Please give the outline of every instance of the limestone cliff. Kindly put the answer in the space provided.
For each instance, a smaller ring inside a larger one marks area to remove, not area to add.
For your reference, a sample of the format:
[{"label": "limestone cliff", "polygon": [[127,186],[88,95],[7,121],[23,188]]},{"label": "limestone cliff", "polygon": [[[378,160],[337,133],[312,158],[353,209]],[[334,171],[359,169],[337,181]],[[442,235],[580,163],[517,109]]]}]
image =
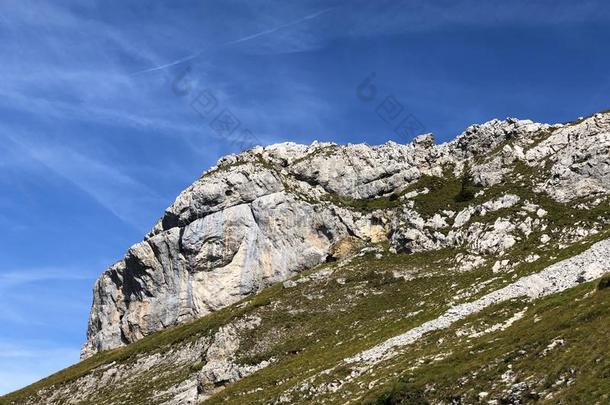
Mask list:
[{"label": "limestone cliff", "polygon": [[[128,344],[161,329],[197,318],[236,302],[246,296],[326,261],[334,260],[347,241],[366,244],[388,242],[391,252],[413,252],[465,245],[468,252],[459,257],[462,271],[475,267],[490,254],[500,254],[528,235],[545,232],[544,210],[507,190],[481,204],[470,205],[459,212],[448,209],[434,210],[434,204],[417,205],[418,198],[429,193],[436,180],[454,183],[460,187],[461,198],[468,199],[503,183],[507,177],[519,176],[523,187],[563,203],[588,198],[583,204],[595,205],[594,196],[606,196],[610,188],[610,114],[598,114],[583,120],[565,125],[550,125],[515,119],[497,120],[469,127],[453,141],[435,146],[432,135],[421,135],[410,144],[403,145],[392,142],[379,146],[314,143],[310,146],[287,143],[255,148],[240,154],[225,157],[178,196],[144,240],[130,248],[124,258],[105,271],[96,282],[88,329],[88,339],[81,354],[85,358],[97,352]],[[517,205],[532,213],[528,218],[500,217],[488,225],[470,219]],[[515,167],[525,168],[517,174]]]}]

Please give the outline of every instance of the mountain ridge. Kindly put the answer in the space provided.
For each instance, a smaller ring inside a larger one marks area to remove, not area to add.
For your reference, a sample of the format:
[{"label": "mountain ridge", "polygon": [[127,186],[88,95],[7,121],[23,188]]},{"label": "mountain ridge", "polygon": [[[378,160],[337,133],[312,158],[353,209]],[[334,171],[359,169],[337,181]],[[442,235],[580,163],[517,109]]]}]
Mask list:
[{"label": "mountain ridge", "polygon": [[[608,290],[594,287],[609,266],[610,208],[610,113],[604,112],[567,124],[548,125],[513,119],[470,126],[455,140],[436,146],[430,133],[417,137],[408,145],[389,143],[380,146],[321,144],[278,144],[225,157],[179,196],[149,233],[97,281],[83,362],[2,399],[3,403],[193,404],[205,401],[212,403],[378,403],[395,398],[421,403],[523,403],[570,398],[576,402],[610,394],[602,388],[608,363],[600,357],[607,327]],[[549,364],[533,361],[547,356],[556,360]],[[579,339],[592,347],[586,354]]]},{"label": "mountain ridge", "polygon": [[[471,126],[454,140],[440,145],[435,145],[431,134],[416,137],[411,144],[401,145],[391,142],[373,148],[363,144],[342,146],[330,143],[315,143],[309,146],[287,143],[255,148],[240,154],[224,157],[191,186],[181,193],[142,242],[131,247],[125,257],[100,277],[94,289],[94,301],[88,326],[88,341],[83,350],[83,358],[96,352],[124,345],[160,329],[202,316],[236,301],[249,294],[326,260],[332,246],[348,236],[367,241],[383,239],[397,231],[403,232],[402,238],[424,238],[410,230],[397,229],[386,215],[362,214],[358,203],[375,198],[392,199],[423,176],[434,177],[452,176],[458,178],[469,163],[473,184],[484,188],[497,184],[509,171],[510,164],[523,162],[531,168],[552,154],[560,157],[572,138],[585,129],[590,134],[599,127],[606,128],[610,125],[607,115],[597,114],[571,126],[540,124],[525,120],[510,119]],[[557,201],[566,201],[609,187],[607,172],[576,175],[538,186]],[[525,144],[504,147],[502,156],[481,164],[475,162],[476,158],[512,138]],[[525,153],[522,148],[542,135],[550,135]],[[574,173],[559,160],[552,170]],[[579,153],[588,153],[590,146],[583,141],[577,143]],[[285,222],[279,226],[273,222],[279,217]],[[311,236],[303,241],[298,240],[303,234]],[[405,249],[398,242],[394,249]]]}]

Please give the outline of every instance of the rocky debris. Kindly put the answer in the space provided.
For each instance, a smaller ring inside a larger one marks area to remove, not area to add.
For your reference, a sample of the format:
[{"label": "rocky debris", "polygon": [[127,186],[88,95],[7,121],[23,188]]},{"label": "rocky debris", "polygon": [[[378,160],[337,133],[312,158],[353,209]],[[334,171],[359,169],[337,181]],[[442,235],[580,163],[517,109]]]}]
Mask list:
[{"label": "rocky debris", "polygon": [[510,271],[511,267],[509,265],[510,261],[507,259],[502,260],[496,261],[492,267],[492,271],[493,273],[506,272]]},{"label": "rocky debris", "polygon": [[425,226],[434,229],[438,229],[447,228],[448,226],[447,221],[446,223],[446,218],[441,215],[437,213],[431,218],[426,222]]},{"label": "rocky debris", "polygon": [[[111,404],[107,390],[109,387],[118,392],[136,381],[144,380],[161,382],[166,379],[172,381],[181,370],[189,370],[201,357],[210,343],[209,337],[202,337],[193,342],[181,345],[162,353],[139,355],[133,361],[122,363],[113,362],[108,364],[101,365],[85,375],[76,379],[65,385],[48,387],[36,393],[39,398],[45,398],[45,404],[74,403],[91,403],[92,398],[96,398],[94,402],[101,404]],[[197,372],[192,372],[166,391],[156,391],[152,394],[156,403],[167,405],[197,405]],[[27,401],[24,405],[41,404],[37,399]],[[127,403],[127,398],[121,399]],[[173,365],[168,369],[167,364]]]},{"label": "rocky debris", "polygon": [[394,253],[411,253],[426,250],[439,250],[442,246],[441,240],[443,237],[439,235],[435,238],[427,232],[414,228],[400,228],[392,234],[390,251]]},{"label": "rocky debris", "polygon": [[519,405],[526,404],[530,403],[539,399],[539,395],[532,391],[528,384],[525,382],[520,382],[511,386],[501,399],[501,403],[508,404]]},{"label": "rocky debris", "polygon": [[[527,236],[532,232],[532,228],[540,226],[542,222],[538,219],[534,224],[530,217],[526,217],[523,222],[508,218],[497,218],[493,224],[488,224],[481,222],[470,222],[473,218],[484,217],[489,213],[512,207],[519,203],[520,197],[510,194],[506,194],[496,199],[488,201],[482,204],[469,206],[456,214],[450,230],[448,223],[454,212],[447,212],[447,217],[437,213],[427,220],[421,217],[419,213],[411,208],[405,208],[396,217],[390,227],[394,230],[390,238],[390,248],[393,253],[408,253],[431,250],[436,250],[451,246],[460,246],[464,247],[473,254],[500,254],[511,248],[517,241],[516,230],[520,230]],[[449,229],[446,233],[438,232]]]},{"label": "rocky debris", "polygon": [[520,311],[515,313],[512,317],[508,319],[504,322],[495,324],[490,326],[484,330],[471,332],[468,336],[471,338],[474,338],[482,336],[486,334],[498,331],[502,331],[507,329],[514,323],[522,318],[527,310],[527,307]]},{"label": "rocky debris", "polygon": [[215,334],[211,344],[208,348],[205,357],[205,364],[199,373],[197,378],[198,382],[197,386],[198,400],[203,400],[221,389],[226,385],[245,377],[269,365],[270,361],[264,361],[256,365],[238,365],[235,361],[235,357],[240,344],[239,335],[242,331],[256,328],[261,322],[261,318],[253,318],[249,319],[243,319],[223,327]]},{"label": "rocky debris", "polygon": [[[527,220],[515,227],[515,219],[499,217],[493,223],[473,222],[469,226],[451,230],[446,234],[436,231],[432,227],[428,228],[415,226],[414,227],[402,226],[395,230],[390,239],[390,248],[392,252],[407,253],[422,251],[437,250],[447,247],[463,247],[472,255],[501,255],[516,244],[519,238],[516,234],[517,230],[522,230],[527,236],[531,231],[531,223]],[[456,220],[460,218],[458,214]]]},{"label": "rocky debris", "polygon": [[450,143],[462,159],[478,156],[485,155],[506,140],[516,138],[529,137],[537,132],[551,128],[551,126],[546,124],[535,123],[529,120],[520,120],[513,118],[509,118],[503,121],[495,119],[480,125],[476,124],[469,127],[458,137]]},{"label": "rocky debris", "polygon": [[467,208],[461,211],[456,215],[453,225],[454,228],[459,228],[466,224],[474,213],[476,208],[470,207]]},{"label": "rocky debris", "polygon": [[502,149],[501,153],[495,156],[487,162],[474,166],[471,173],[474,183],[485,187],[489,187],[501,183],[504,179],[512,170],[511,168],[517,160],[524,160],[523,148],[515,144],[513,148],[509,145],[505,145]]},{"label": "rocky debris", "polygon": [[458,253],[456,256],[455,260],[457,264],[457,270],[463,272],[467,272],[482,265],[487,261],[482,257],[477,255]]},{"label": "rocky debris", "polygon": [[584,282],[593,280],[600,277],[606,272],[610,271],[610,238],[595,244],[583,253],[550,266],[538,273],[524,277],[505,287],[490,293],[475,301],[455,306],[439,317],[384,342],[355,356],[345,359],[345,363],[363,363],[369,366],[394,356],[397,350],[418,340],[425,334],[435,330],[444,329],[456,322],[491,305],[519,297],[538,298],[565,290]]},{"label": "rocky debris", "polygon": [[540,356],[544,357],[545,356],[546,356],[558,346],[562,346],[566,343],[565,339],[560,338],[556,338],[558,339],[554,339],[541,353]]},{"label": "rocky debris", "polygon": [[463,226],[468,222],[469,222],[473,215],[485,216],[489,212],[493,212],[515,206],[520,200],[519,196],[511,194],[506,194],[496,199],[488,201],[480,205],[470,206],[457,213],[453,225],[454,228],[459,228]]},{"label": "rocky debris", "polygon": [[[85,375],[65,386],[51,387],[46,391],[40,391],[36,394],[49,404],[62,403],[90,403],[109,404],[117,402],[107,402],[105,390],[109,387],[118,392],[137,381],[141,384],[143,380],[158,381],[159,386],[163,386],[162,380],[175,381],[166,389],[153,391],[150,402],[162,405],[196,405],[221,389],[227,384],[245,377],[269,365],[269,360],[255,365],[240,365],[234,358],[240,346],[239,334],[257,327],[261,322],[260,318],[247,317],[239,319],[220,328],[212,337],[204,336],[192,342],[183,342],[164,351],[138,355],[134,361],[118,363],[114,362],[95,368]],[[23,405],[34,405],[33,401]]]},{"label": "rocky debris", "polygon": [[568,245],[580,241],[598,233],[602,227],[602,223],[585,223],[578,221],[580,222],[575,222],[572,226],[568,226],[564,228],[559,236],[559,240],[562,245]]},{"label": "rocky debris", "polygon": [[490,227],[481,223],[474,223],[468,229],[467,238],[471,243],[473,251],[490,254],[498,254],[502,253],[511,247],[516,243],[516,239],[512,234],[515,229],[515,225],[507,218],[498,218]]},{"label": "rocky debris", "polygon": [[[197,318],[224,307],[271,284],[284,281],[301,271],[330,260],[353,254],[357,246],[388,241],[392,252],[414,252],[460,246],[475,260],[474,266],[484,262],[483,255],[502,255],[524,237],[545,227],[546,213],[543,207],[523,207],[526,217],[503,216],[490,223],[485,219],[488,214],[521,204],[519,196],[508,194],[456,212],[447,209],[425,217],[417,211],[413,200],[431,191],[427,187],[399,195],[423,176],[470,175],[477,183],[487,188],[507,178],[518,162],[537,169],[550,161],[549,176],[538,179],[537,189],[560,201],[592,196],[601,197],[610,190],[608,153],[610,114],[600,114],[573,125],[553,126],[515,119],[499,120],[472,126],[450,143],[436,145],[431,134],[419,136],[411,144],[403,145],[391,142],[379,146],[314,143],[310,145],[287,143],[255,148],[240,154],[225,157],[178,196],[143,241],[131,247],[124,258],[105,271],[96,282],[83,357],[130,343],[161,329]],[[378,199],[399,202],[373,211],[358,208],[362,200]],[[485,195],[485,190],[478,191],[477,196]]]}]

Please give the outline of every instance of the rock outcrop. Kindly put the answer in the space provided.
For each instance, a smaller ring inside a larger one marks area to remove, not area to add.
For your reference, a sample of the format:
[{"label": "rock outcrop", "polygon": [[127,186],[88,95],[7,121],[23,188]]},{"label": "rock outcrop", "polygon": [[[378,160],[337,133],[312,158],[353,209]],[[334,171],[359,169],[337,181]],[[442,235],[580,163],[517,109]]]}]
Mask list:
[{"label": "rock outcrop", "polygon": [[[161,329],[195,319],[236,302],[246,296],[328,260],[342,259],[360,244],[388,242],[392,251],[412,252],[464,245],[470,250],[467,262],[480,264],[486,260],[481,255],[500,255],[531,234],[538,236],[546,227],[544,215],[526,199],[508,192],[485,199],[486,191],[512,175],[522,179],[524,186],[546,195],[558,202],[578,202],[587,206],[594,204],[593,197],[605,198],[610,190],[610,114],[598,114],[580,122],[564,125],[549,125],[514,119],[498,120],[472,126],[451,142],[435,145],[431,135],[421,135],[410,144],[402,145],[391,142],[378,146],[317,143],[308,146],[288,143],[256,148],[223,158],[177,198],[142,242],[130,247],[124,258],[105,271],[96,282],[88,329],[88,340],[81,353],[84,358],[101,351],[128,344]],[[417,202],[434,191],[424,184],[426,179],[443,179],[463,184],[459,197],[472,202],[460,211],[423,212]],[[466,187],[475,187],[477,199],[467,191]],[[492,223],[480,219],[494,217]]]}]

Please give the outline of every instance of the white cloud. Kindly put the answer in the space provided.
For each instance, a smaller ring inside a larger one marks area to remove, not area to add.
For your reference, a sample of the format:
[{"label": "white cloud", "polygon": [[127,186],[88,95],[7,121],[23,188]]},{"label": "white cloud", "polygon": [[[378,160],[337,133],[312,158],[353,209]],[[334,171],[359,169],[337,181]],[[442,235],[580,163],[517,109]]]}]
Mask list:
[{"label": "white cloud", "polygon": [[[20,325],[42,325],[49,320],[42,318],[38,312],[30,312],[31,306],[37,304],[38,297],[22,293],[33,286],[43,287],[50,282],[61,282],[66,289],[73,285],[91,284],[97,274],[82,268],[78,268],[71,266],[61,267],[26,268],[20,269],[0,268],[0,320],[6,326],[11,324]],[[78,304],[71,298],[67,303],[65,297],[57,291],[49,291],[49,297],[51,301],[47,301],[44,309],[49,310],[54,307],[63,308],[68,304],[73,310]],[[2,351],[3,347],[0,340],[0,357],[2,357]]]},{"label": "white cloud", "polygon": [[149,207],[161,204],[164,200],[152,189],[124,173],[116,166],[112,166],[104,162],[64,145],[45,144],[44,141],[33,141],[25,136],[18,137],[10,134],[7,138],[20,148],[19,152],[28,155],[35,161],[43,165],[58,175],[69,181],[92,198],[122,221],[140,230],[148,222],[146,217],[142,218],[143,207]]},{"label": "white cloud", "polygon": [[0,290],[30,283],[37,283],[52,280],[84,280],[91,279],[92,275],[91,274],[83,273],[82,269],[76,269],[47,267],[49,268],[27,269],[16,270],[6,269],[0,269]]},{"label": "white cloud", "polygon": [[77,362],[79,357],[79,350],[74,348],[59,347],[55,347],[46,342],[30,341],[26,344],[0,340],[0,396],[26,386],[59,370]]}]

